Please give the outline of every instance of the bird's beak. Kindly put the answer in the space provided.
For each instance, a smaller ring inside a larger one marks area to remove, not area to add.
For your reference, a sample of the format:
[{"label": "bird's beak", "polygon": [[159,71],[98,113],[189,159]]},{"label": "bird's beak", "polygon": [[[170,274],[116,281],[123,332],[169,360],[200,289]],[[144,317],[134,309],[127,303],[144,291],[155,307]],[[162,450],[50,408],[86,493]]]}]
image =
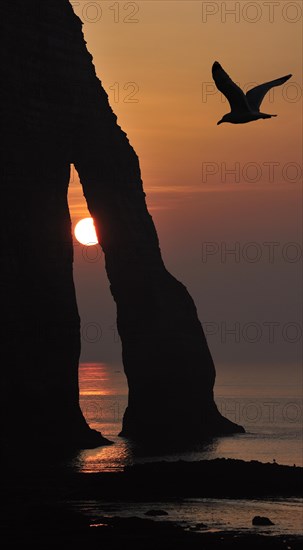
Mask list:
[{"label": "bird's beak", "polygon": [[217,122],[217,125],[219,125],[224,121],[221,120]]}]

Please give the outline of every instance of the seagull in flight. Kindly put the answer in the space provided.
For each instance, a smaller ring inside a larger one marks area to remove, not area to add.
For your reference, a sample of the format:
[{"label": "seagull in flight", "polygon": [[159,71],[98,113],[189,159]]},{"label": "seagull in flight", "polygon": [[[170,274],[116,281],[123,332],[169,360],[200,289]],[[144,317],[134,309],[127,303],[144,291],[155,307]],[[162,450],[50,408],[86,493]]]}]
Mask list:
[{"label": "seagull in flight", "polygon": [[292,75],[290,74],[272,81],[264,83],[253,88],[245,94],[238,85],[234,83],[219,63],[215,61],[212,67],[212,72],[213,78],[217,87],[226,97],[230,104],[231,111],[223,116],[221,120],[217,122],[217,125],[227,122],[235,124],[245,123],[261,119],[265,119],[277,116],[260,112],[260,106],[266,93],[273,87],[283,85]]}]

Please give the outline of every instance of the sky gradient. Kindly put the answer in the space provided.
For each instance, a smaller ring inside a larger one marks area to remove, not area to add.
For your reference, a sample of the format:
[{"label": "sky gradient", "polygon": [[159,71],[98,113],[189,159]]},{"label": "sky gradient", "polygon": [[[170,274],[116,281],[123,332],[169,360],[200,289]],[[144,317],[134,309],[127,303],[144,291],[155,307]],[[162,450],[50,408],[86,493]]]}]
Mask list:
[{"label": "sky gradient", "polygon": [[[302,2],[277,2],[275,8],[264,2],[252,2],[248,10],[243,2],[145,1],[134,2],[72,2],[75,11],[84,22],[83,31],[96,68],[119,124],[127,134],[139,157],[148,206],[157,228],[164,260],[169,271],[186,285],[194,299],[205,330],[220,380],[237,380],[239,384],[259,383],[271,377],[274,368],[277,384],[298,384],[302,355]],[[75,242],[75,278],[79,308],[82,321],[82,362],[101,361],[121,366],[121,349],[115,326],[115,309],[104,270],[103,254],[94,247],[87,249]],[[219,61],[232,78],[246,90],[256,84],[292,73],[293,78],[266,97],[262,105],[263,112],[279,114],[277,118],[241,125],[215,124],[230,107],[216,90],[211,75],[211,66],[215,60]],[[88,214],[77,174],[72,169],[69,202],[73,225]],[[228,15],[226,9],[236,10]]]}]

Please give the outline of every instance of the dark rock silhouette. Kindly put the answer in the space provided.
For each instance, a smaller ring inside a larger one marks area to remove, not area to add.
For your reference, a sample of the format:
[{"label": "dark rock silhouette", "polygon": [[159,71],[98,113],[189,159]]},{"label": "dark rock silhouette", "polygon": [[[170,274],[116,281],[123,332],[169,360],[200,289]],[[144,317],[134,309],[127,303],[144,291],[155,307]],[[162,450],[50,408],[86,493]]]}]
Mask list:
[{"label": "dark rock silhouette", "polygon": [[152,509],[145,512],[145,515],[150,516],[155,516],[153,517],[162,516],[167,516],[168,514],[169,513],[164,510],[160,509]]},{"label": "dark rock silhouette", "polygon": [[1,293],[2,321],[1,372],[1,435],[9,442],[22,440],[71,447],[97,446],[108,442],[98,433],[89,429],[79,408],[78,367],[80,348],[80,322],[76,301],[72,269],[73,257],[71,223],[67,201],[70,166],[73,162],[79,173],[84,192],[105,256],[106,268],[117,310],[117,322],[123,348],[123,362],[129,385],[129,403],[124,417],[122,435],[144,442],[194,442],[214,435],[244,431],[240,427],[222,417],[216,407],[213,396],[215,369],[193,301],[184,286],[167,272],[162,260],[156,231],[146,207],[138,158],[109,105],[107,95],[97,77],[82,34],[82,24],[67,0],[44,2],[33,0],[6,0],[1,3],[1,64],[2,70],[1,105],[1,127],[5,138],[1,158]]},{"label": "dark rock silhouette", "polygon": [[268,517],[264,516],[254,516],[254,517],[252,520],[252,525],[259,526],[265,526],[274,525],[274,524]]}]

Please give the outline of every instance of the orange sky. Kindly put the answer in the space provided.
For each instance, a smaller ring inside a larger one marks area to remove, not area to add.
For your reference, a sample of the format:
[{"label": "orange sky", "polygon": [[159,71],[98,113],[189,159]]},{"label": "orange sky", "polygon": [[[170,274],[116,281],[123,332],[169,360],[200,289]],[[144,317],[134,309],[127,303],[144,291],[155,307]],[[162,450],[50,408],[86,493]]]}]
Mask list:
[{"label": "orange sky", "polygon": [[[231,10],[237,4],[244,6],[248,3],[224,2],[206,2],[182,0],[125,2],[90,2],[74,0],[71,4],[84,23],[84,31],[89,50],[93,55],[97,73],[109,95],[110,102],[140,159],[144,183],[152,207],[163,201],[163,195],[155,197],[165,187],[172,192],[175,185],[181,186],[185,191],[195,186],[195,192],[201,191],[201,164],[206,162],[217,163],[228,162],[231,169],[236,161],[243,167],[249,162],[259,163],[262,171],[262,181],[266,181],[269,169],[263,166],[264,162],[280,162],[280,169],[276,170],[276,181],[281,179],[282,166],[289,162],[301,163],[302,97],[302,19],[295,22],[298,16],[293,8],[286,9],[289,2],[283,2],[271,13],[263,2],[252,2],[260,8],[253,7],[228,15],[224,14],[224,3]],[[264,112],[278,113],[278,119],[240,126],[222,125],[218,128],[215,124],[228,109],[228,103],[222,101],[222,96],[215,90],[211,74],[212,62],[217,59],[243,88],[253,82],[258,83],[290,73],[294,74],[293,79],[264,100]],[[79,215],[73,208],[75,202],[79,210],[79,192],[74,187],[70,196],[71,214]],[[207,181],[212,184],[217,180],[213,177]],[[219,12],[210,15],[215,8]],[[251,23],[256,17],[261,19]]]},{"label": "orange sky", "polygon": [[[182,0],[123,2],[88,2],[79,0],[71,2],[84,23],[84,33],[99,76],[109,96],[110,102],[139,157],[148,204],[159,232],[164,257],[169,269],[188,286],[197,304],[201,320],[212,317],[218,320],[235,315],[242,319],[254,319],[261,323],[264,319],[301,320],[297,297],[300,286],[301,264],[284,261],[281,243],[294,242],[301,244],[302,216],[302,2],[277,2],[270,9],[266,2],[206,2]],[[244,87],[292,73],[294,78],[265,99],[262,105],[263,112],[278,113],[278,118],[241,125],[215,124],[229,108],[214,87],[211,74],[211,65],[217,59],[234,80]],[[261,247],[266,240],[280,242],[279,257],[274,265],[265,262],[265,256],[256,266],[246,261],[227,266],[209,261],[204,265],[201,260],[201,246],[204,241],[227,242],[257,242]],[[285,347],[285,341],[276,342],[276,352],[263,345],[250,359],[258,364],[275,361],[296,363],[300,357],[299,344]],[[78,282],[79,301],[84,317],[97,319],[101,313],[90,308],[84,282],[90,277],[97,281],[101,270],[95,265],[96,272],[89,274],[76,253],[75,276]],[[69,195],[70,210],[74,222],[88,215],[77,176],[73,173]],[[251,354],[251,349],[232,346],[222,349],[222,341],[209,344],[218,363],[229,362]],[[115,319],[105,280],[100,287],[103,298],[104,327]],[[103,361],[105,339],[102,347],[87,350],[88,360]],[[239,296],[228,299],[230,285]],[[233,10],[237,4],[239,10],[229,16],[223,9]],[[232,310],[239,297],[242,304]],[[255,280],[259,288],[252,287]]]}]

